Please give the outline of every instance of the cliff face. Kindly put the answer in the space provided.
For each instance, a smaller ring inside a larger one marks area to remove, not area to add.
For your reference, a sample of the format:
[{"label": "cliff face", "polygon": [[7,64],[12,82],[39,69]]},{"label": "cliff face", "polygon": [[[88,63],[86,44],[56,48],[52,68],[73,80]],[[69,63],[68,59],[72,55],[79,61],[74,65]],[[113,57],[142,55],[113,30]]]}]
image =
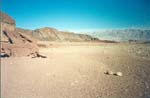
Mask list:
[{"label": "cliff face", "polygon": [[1,38],[0,40],[1,44],[0,42],[1,46],[1,54],[0,56],[2,57],[7,55],[8,56],[25,56],[33,52],[38,51],[37,48],[36,43],[34,43],[34,41],[26,36],[22,34],[17,31],[16,32],[15,20],[11,18],[11,17],[6,14],[1,12],[0,15],[1,13]]}]

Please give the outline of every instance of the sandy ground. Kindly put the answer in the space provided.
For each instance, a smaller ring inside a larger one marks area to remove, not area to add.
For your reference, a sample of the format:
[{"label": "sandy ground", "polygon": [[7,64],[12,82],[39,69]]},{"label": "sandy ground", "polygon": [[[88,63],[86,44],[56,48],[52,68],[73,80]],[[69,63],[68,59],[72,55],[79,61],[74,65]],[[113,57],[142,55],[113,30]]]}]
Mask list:
[{"label": "sandy ground", "polygon": [[[1,98],[150,98],[150,45],[134,44],[94,44],[79,44],[53,45],[49,48],[41,48],[40,50],[41,54],[47,55],[47,58],[34,58],[24,57],[2,58],[1,61]],[[119,71],[123,73],[123,77],[103,74],[107,70],[116,72]]]}]

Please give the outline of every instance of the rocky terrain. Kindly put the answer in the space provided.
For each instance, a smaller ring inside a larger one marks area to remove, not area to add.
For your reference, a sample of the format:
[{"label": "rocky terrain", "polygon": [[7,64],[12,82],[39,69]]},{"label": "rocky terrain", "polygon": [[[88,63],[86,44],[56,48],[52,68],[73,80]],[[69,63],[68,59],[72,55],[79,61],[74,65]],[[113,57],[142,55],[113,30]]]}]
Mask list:
[{"label": "rocky terrain", "polygon": [[[150,44],[132,44],[132,47],[129,48],[128,52],[134,55],[139,57],[143,58],[147,59],[145,58],[150,59],[150,45],[149,47]],[[137,45],[138,45],[138,46],[137,47]]]}]

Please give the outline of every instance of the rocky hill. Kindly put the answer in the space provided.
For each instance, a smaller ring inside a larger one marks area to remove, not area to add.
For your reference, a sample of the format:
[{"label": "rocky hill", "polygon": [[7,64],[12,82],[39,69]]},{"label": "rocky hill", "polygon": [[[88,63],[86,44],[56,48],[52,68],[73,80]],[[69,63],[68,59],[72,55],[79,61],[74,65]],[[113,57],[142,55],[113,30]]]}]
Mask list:
[{"label": "rocky hill", "polygon": [[94,32],[89,32],[88,34],[92,35],[90,36],[98,37],[99,39],[106,40],[123,41],[143,41],[145,42],[150,41],[150,29],[145,30],[141,29],[123,29],[121,30],[106,30]]},{"label": "rocky hill", "polygon": [[32,37],[41,41],[66,41],[73,42],[71,41],[76,42],[87,41],[91,41],[98,40],[97,38],[93,38],[92,36],[84,34],[78,34],[71,32],[60,31],[54,28],[47,27],[38,29],[31,31],[33,30],[27,30],[19,28],[17,28],[17,32],[18,30],[19,32],[27,34]]},{"label": "rocky hill", "polygon": [[16,31],[16,25],[15,20],[6,14],[1,12],[0,11],[1,17],[1,34],[0,36],[1,40],[0,38],[1,49],[1,53],[0,57],[4,57],[17,56],[26,56],[30,54],[38,51],[37,45],[36,45],[35,41],[31,38],[26,36],[26,34],[18,33],[20,32]]}]

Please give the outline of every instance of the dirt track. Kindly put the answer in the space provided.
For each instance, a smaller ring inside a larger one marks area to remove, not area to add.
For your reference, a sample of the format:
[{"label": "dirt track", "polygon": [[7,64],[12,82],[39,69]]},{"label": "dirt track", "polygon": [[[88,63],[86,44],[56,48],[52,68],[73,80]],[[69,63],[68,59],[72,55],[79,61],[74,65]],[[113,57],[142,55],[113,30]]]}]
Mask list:
[{"label": "dirt track", "polygon": [[[2,98],[150,98],[150,56],[144,57],[135,53],[134,53],[139,45],[117,44],[107,44],[93,45],[74,45],[46,48],[48,49],[40,49],[41,53],[47,55],[47,58],[36,58],[32,59],[28,57],[21,57],[5,58],[1,59],[1,75],[2,87],[1,85]],[[123,77],[119,77],[111,75],[105,75],[104,72],[108,70],[113,71],[120,71],[123,73]],[[140,45],[141,49],[147,49],[150,54],[150,46]]]}]

